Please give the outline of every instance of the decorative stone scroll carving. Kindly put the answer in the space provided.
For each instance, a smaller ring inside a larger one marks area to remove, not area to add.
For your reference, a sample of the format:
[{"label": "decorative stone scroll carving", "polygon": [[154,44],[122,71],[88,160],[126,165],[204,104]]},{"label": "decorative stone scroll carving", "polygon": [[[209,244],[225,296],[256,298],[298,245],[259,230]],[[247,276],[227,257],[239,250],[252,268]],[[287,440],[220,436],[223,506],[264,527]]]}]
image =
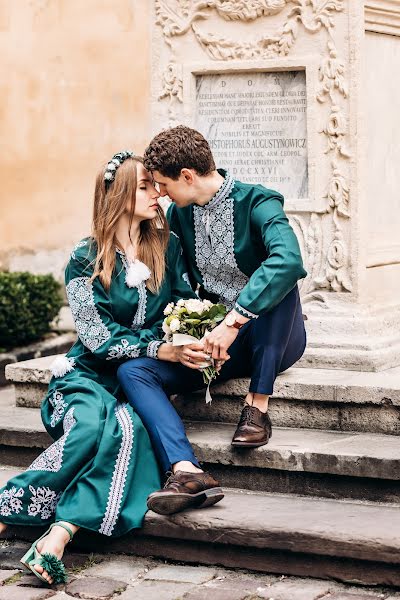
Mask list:
[{"label": "decorative stone scroll carving", "polygon": [[327,263],[325,266],[325,274],[323,277],[315,279],[316,287],[331,289],[336,292],[347,291],[351,291],[351,281],[350,283],[347,269],[348,265],[348,250],[340,228],[336,228],[336,232],[334,238],[330,244],[327,255]]},{"label": "decorative stone scroll carving", "polygon": [[[196,38],[207,53],[213,59],[223,60],[257,58],[270,58],[274,56],[283,56],[288,54],[297,37],[300,23],[309,33],[315,33],[324,28],[328,30],[334,26],[333,13],[343,11],[344,0],[215,0],[191,2],[187,0],[156,0],[156,12],[157,22],[162,28],[165,40],[170,46],[172,37],[185,34],[191,28],[195,34]],[[243,42],[218,36],[214,34],[201,32],[194,24],[198,20],[204,20],[210,17],[213,9],[226,20],[232,20],[251,21],[263,16],[277,14],[283,10],[287,4],[294,4],[287,17],[285,22],[271,38],[263,36],[255,41]]]},{"label": "decorative stone scroll carving", "polygon": [[177,102],[182,104],[183,100],[183,86],[182,77],[180,72],[181,70],[176,63],[170,62],[167,66],[162,77],[162,90],[158,98],[160,100],[167,98],[169,102],[168,106],[169,126],[172,126],[177,123],[175,106]]},{"label": "decorative stone scroll carving", "polygon": [[303,280],[299,280],[299,286],[303,302],[308,300],[316,288],[315,280],[320,276],[322,270],[323,252],[323,245],[324,241],[322,221],[321,217],[315,213],[307,215],[294,215],[290,216],[289,221],[295,232],[300,245],[301,252],[307,267],[308,273],[307,277]]}]

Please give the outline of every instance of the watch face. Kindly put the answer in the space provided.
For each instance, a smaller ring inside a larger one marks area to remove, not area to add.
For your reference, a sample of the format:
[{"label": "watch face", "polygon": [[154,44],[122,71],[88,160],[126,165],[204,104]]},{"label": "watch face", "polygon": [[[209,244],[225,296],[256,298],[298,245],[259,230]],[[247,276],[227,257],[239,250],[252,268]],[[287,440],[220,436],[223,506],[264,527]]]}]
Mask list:
[{"label": "watch face", "polygon": [[228,314],[225,319],[227,325],[229,326],[233,326],[234,322],[235,324],[235,319],[234,315],[230,314]]}]

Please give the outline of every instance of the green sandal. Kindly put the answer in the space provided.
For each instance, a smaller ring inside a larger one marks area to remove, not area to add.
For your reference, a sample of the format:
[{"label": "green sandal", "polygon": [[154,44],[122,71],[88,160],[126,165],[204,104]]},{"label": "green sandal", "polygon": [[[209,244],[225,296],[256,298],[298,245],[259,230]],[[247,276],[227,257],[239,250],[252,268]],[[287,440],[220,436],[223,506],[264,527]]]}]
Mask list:
[{"label": "green sandal", "polygon": [[69,527],[59,522],[57,522],[52,524],[46,532],[37,540],[33,544],[26,554],[21,558],[20,562],[38,578],[49,585],[49,583],[34,567],[34,565],[41,565],[53,579],[53,584],[66,583],[67,579],[67,574],[63,562],[54,555],[55,554],[47,553],[41,554],[37,549],[38,542],[48,535],[51,530],[54,526],[59,526],[64,528],[69,533],[70,539],[69,541],[72,541],[74,535]]}]

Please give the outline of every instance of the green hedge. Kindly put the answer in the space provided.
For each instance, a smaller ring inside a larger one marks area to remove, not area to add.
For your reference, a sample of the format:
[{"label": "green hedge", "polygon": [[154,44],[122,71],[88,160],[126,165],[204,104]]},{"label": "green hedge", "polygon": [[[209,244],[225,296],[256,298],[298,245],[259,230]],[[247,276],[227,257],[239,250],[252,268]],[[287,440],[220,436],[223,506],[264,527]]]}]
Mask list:
[{"label": "green hedge", "polygon": [[6,349],[30,343],[39,339],[50,330],[50,324],[57,315],[63,303],[61,292],[61,286],[52,275],[34,275],[27,272],[0,272],[0,347]]}]

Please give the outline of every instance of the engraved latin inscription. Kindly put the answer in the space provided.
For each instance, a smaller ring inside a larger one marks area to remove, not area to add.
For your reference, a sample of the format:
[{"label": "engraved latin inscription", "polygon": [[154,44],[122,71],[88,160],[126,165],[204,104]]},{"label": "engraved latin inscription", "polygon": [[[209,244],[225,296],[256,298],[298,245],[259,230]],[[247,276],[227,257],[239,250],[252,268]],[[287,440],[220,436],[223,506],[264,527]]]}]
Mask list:
[{"label": "engraved latin inscription", "polygon": [[299,199],[308,197],[307,146],[306,113],[306,80],[304,71],[244,73],[213,75],[200,75],[196,77],[196,128],[203,133],[209,142],[218,166],[229,169],[234,177],[244,182],[260,183],[267,187],[279,190],[286,198]]}]

